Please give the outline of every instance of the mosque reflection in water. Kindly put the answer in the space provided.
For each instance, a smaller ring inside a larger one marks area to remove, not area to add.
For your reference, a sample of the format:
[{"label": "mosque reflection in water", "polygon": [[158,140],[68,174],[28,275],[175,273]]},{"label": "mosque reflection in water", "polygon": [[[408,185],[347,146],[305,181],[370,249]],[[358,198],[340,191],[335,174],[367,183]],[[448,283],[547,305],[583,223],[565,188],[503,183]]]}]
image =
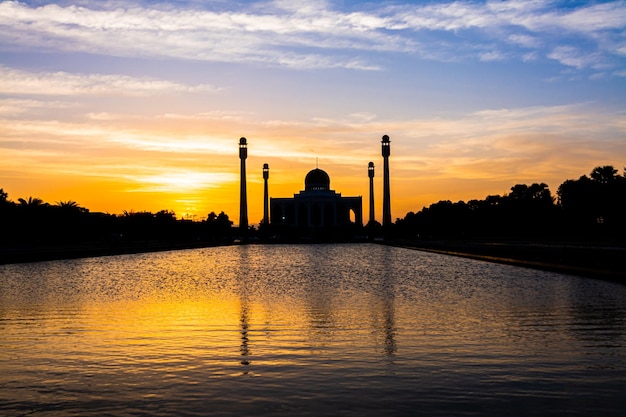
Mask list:
[{"label": "mosque reflection in water", "polygon": [[[232,276],[237,285],[234,291],[238,302],[240,342],[239,346],[240,364],[244,367],[243,374],[268,371],[267,366],[277,359],[272,357],[280,354],[279,346],[285,349],[307,350],[332,353],[333,346],[345,343],[351,345],[355,340],[344,340],[339,329],[350,332],[362,326],[359,344],[363,346],[375,345],[380,353],[392,364],[397,348],[394,297],[393,257],[389,256],[393,248],[381,246],[380,257],[366,258],[373,270],[381,270],[380,263],[387,265],[390,269],[383,273],[372,289],[365,294],[348,293],[347,298],[341,299],[336,282],[329,276],[327,270],[335,257],[342,254],[335,251],[337,247],[321,245],[314,252],[304,245],[292,262],[296,264],[306,265],[309,269],[297,279],[300,291],[296,294],[289,290],[272,288],[273,296],[264,292],[269,289],[262,284],[260,289],[258,280],[254,278],[259,268],[266,269],[258,264],[259,247],[243,245],[237,248],[237,273]],[[325,248],[333,248],[327,259],[321,261],[320,256]],[[276,322],[286,327],[277,335]],[[346,302],[352,306],[349,310],[345,309]],[[259,290],[266,294],[259,299]],[[353,297],[360,298],[362,302],[354,301]],[[289,268],[292,274],[298,276],[293,269]],[[359,305],[358,309],[353,309],[354,305]],[[280,340],[277,346],[272,345]]]}]

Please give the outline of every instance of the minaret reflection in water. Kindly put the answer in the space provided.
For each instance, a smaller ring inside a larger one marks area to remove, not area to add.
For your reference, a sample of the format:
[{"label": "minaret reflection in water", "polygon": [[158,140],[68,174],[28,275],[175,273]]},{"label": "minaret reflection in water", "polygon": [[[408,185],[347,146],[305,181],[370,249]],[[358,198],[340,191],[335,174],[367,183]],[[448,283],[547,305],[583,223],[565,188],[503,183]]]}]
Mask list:
[{"label": "minaret reflection in water", "polygon": [[[237,274],[238,286],[237,292],[238,292],[240,303],[240,318],[239,322],[240,326],[240,345],[239,350],[241,358],[240,359],[240,364],[245,367],[248,367],[251,363],[249,358],[251,353],[249,343],[249,329],[250,327],[249,322],[250,318],[249,305],[249,296],[246,278],[248,270],[248,246],[242,245],[238,252],[240,256],[239,263],[239,270]],[[248,374],[250,370],[246,369],[243,372],[244,375]]]},{"label": "minaret reflection in water", "polygon": [[[250,354],[248,332],[249,324],[248,322],[249,318],[249,314],[247,302],[244,298],[241,301],[241,314],[240,318],[241,332],[241,339],[240,352],[242,357],[240,363],[245,366],[251,365],[248,357]],[[243,372],[247,374],[247,371]]]},{"label": "minaret reflection in water", "polygon": [[381,301],[382,327],[382,333],[384,338],[383,342],[384,346],[383,349],[385,354],[389,359],[389,365],[393,365],[393,359],[397,350],[396,340],[395,305],[395,299],[394,288],[392,248],[387,246],[384,252],[384,258],[380,260],[386,267],[379,283],[379,289],[378,296]]}]

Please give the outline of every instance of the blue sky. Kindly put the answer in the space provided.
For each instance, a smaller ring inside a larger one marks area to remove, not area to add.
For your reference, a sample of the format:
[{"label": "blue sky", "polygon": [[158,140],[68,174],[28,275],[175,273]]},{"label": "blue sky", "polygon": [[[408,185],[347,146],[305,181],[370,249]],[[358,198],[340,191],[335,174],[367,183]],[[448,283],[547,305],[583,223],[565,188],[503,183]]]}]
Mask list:
[{"label": "blue sky", "polygon": [[[389,133],[392,141],[392,213],[397,218],[442,199],[465,200],[503,193],[517,183],[547,182],[554,194],[561,181],[588,173],[597,165],[610,164],[620,169],[626,164],[626,3],[622,1],[461,1],[438,2],[278,1],[244,2],[220,1],[45,1],[0,1],[0,185],[14,198],[32,195],[51,201],[73,199],[95,211],[174,209],[179,215],[205,216],[210,210],[225,210],[236,218],[237,138],[248,136],[251,168],[270,162],[273,197],[287,196],[301,189],[304,175],[316,162],[330,173],[333,188],[347,196],[367,194],[366,165],[371,160],[381,167],[379,137]],[[261,180],[251,175],[251,220],[261,212]]]}]

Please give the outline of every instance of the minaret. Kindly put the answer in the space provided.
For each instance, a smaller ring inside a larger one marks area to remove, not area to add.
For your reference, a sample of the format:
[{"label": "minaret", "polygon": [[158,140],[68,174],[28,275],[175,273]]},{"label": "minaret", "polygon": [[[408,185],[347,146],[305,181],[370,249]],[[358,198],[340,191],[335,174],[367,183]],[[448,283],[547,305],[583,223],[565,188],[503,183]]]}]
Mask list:
[{"label": "minaret", "polygon": [[270,224],[269,223],[269,217],[268,194],[268,186],[269,170],[269,166],[266,162],[263,166],[264,191],[264,210],[263,223],[266,225]]},{"label": "minaret", "polygon": [[369,188],[369,222],[372,223],[375,221],[374,197],[374,162],[369,162],[368,166]]},{"label": "minaret", "polygon": [[239,143],[239,157],[241,162],[240,169],[240,231],[245,235],[247,232],[248,226],[247,203],[246,178],[246,168],[245,161],[247,157],[247,141],[245,137],[241,137]]},{"label": "minaret", "polygon": [[391,217],[390,200],[390,180],[389,167],[390,145],[390,139],[388,135],[384,135],[381,142],[382,146],[382,155],[384,159],[384,165],[383,182],[384,180],[383,189],[383,227],[388,228],[392,223]]}]

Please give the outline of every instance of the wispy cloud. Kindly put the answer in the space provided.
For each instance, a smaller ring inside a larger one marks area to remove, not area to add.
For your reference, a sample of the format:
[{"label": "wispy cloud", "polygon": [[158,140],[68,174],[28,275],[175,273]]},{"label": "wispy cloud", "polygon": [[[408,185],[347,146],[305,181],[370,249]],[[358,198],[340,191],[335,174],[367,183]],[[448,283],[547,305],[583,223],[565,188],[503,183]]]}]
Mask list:
[{"label": "wispy cloud", "polygon": [[167,192],[187,193],[217,187],[224,183],[234,182],[238,180],[238,175],[232,172],[228,173],[224,172],[213,173],[209,172],[199,172],[198,170],[190,169],[186,170],[182,169],[162,169],[152,173],[148,173],[144,175],[130,175],[125,178],[131,184],[135,184],[134,189],[131,185],[128,192],[148,192],[152,193]]},{"label": "wispy cloud", "polygon": [[0,118],[14,117],[20,115],[28,113],[32,116],[33,113],[41,110],[60,109],[64,109],[76,107],[76,103],[56,101],[46,101],[27,99],[6,98],[4,99],[0,99]]},{"label": "wispy cloud", "polygon": [[[357,11],[338,10],[332,2],[309,2],[296,5],[285,1],[255,2],[242,9],[231,10],[225,2],[176,8],[166,3],[150,6],[135,2],[85,2],[84,6],[47,4],[37,7],[14,1],[0,2],[0,41],[4,50],[27,48],[94,53],[121,56],[167,57],[181,59],[230,62],[251,62],[295,68],[348,68],[362,70],[380,70],[383,61],[376,53],[402,53],[434,59],[474,59],[478,60],[515,59],[526,61],[530,53],[555,59],[564,65],[579,68],[593,67],[599,61],[605,65],[620,66],[618,60],[624,45],[625,1],[618,1],[561,8],[554,2],[512,0],[500,2],[459,1],[418,5],[380,5]],[[431,34],[446,33],[445,39],[431,40]],[[594,59],[572,59],[572,56],[586,56]],[[143,83],[138,90],[150,89]]]},{"label": "wispy cloud", "polygon": [[[625,2],[619,1],[581,6],[577,8],[558,8],[557,2],[511,0],[499,2],[462,2],[438,3],[421,7],[405,6],[396,6],[390,14],[393,22],[391,27],[416,31],[440,31],[454,33],[457,41],[466,40],[474,44],[473,52],[477,53],[479,57],[484,57],[490,43],[503,39],[518,45],[522,49],[510,51],[509,57],[519,57],[523,62],[531,50],[546,56],[556,48],[567,48],[577,55],[593,55],[596,59],[586,61],[565,59],[560,62],[564,65],[578,68],[590,66],[599,60],[608,62],[620,55],[614,44],[623,42],[624,36],[623,31],[626,27]],[[448,53],[467,55],[468,51],[462,51],[461,42],[453,42],[452,47],[448,44]],[[480,36],[472,37],[471,31],[479,31]]]},{"label": "wispy cloud", "polygon": [[209,92],[217,92],[218,88],[208,85],[197,85],[193,86],[162,80],[146,78],[140,78],[123,75],[97,74],[72,74],[65,72],[29,72],[0,65],[0,77],[3,81],[0,85],[0,94],[43,95],[63,95],[67,96],[84,95],[111,96],[138,96],[142,97],[169,94]]},{"label": "wispy cloud", "polygon": [[602,61],[602,56],[597,53],[588,53],[572,46],[557,46],[548,56],[549,58],[557,60],[563,64],[571,67],[580,68],[590,67],[599,69],[607,66]]}]

